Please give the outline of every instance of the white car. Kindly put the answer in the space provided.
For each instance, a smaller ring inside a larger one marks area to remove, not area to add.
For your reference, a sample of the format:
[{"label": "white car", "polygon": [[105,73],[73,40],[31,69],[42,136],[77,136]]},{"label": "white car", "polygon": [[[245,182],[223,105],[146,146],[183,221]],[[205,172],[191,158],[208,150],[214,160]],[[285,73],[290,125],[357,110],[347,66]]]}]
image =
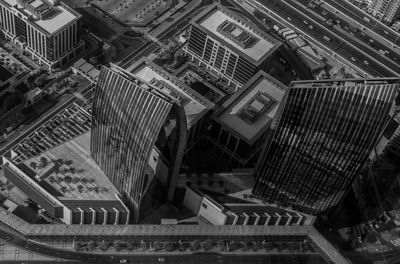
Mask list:
[{"label": "white car", "polygon": [[164,258],[159,258],[158,261],[161,262],[165,262],[167,260]]}]

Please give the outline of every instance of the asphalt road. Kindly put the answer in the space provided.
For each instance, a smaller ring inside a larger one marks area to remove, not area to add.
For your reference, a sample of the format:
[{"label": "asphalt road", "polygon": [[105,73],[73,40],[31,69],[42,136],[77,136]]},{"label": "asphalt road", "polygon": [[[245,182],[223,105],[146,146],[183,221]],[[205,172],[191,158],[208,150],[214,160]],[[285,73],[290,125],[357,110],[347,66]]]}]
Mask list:
[{"label": "asphalt road", "polygon": [[[288,23],[298,28],[304,32],[310,37],[316,40],[325,46],[327,50],[330,50],[349,60],[354,57],[352,63],[370,74],[370,75],[378,77],[391,77],[396,75],[378,63],[370,59],[365,53],[343,41],[329,29],[317,22],[309,21],[309,18],[298,10],[276,0],[273,1],[269,0],[248,0],[253,3],[257,2],[267,7],[277,14]],[[272,15],[271,18],[279,22],[283,22]],[[304,20],[308,20],[308,24],[304,24]],[[325,41],[324,36],[330,39]]]},{"label": "asphalt road", "polygon": [[[384,38],[398,45],[400,45],[399,33],[393,32],[389,27],[382,24],[376,21],[370,16],[355,6],[348,2],[343,0],[325,0],[323,1],[334,7],[343,13],[349,16],[365,27],[372,30],[383,38]],[[364,20],[364,16],[365,17],[369,18],[370,22]]]},{"label": "asphalt road", "polygon": [[179,254],[175,255],[171,254],[138,255],[106,254],[79,252],[52,247],[48,245],[29,240],[17,234],[5,227],[0,225],[0,238],[7,243],[41,254],[61,259],[76,260],[86,263],[120,263],[120,260],[125,259],[130,263],[143,264],[159,263],[159,258],[165,258],[166,263],[185,264],[193,264],[228,263],[236,264],[240,263],[257,264],[302,264],[306,263],[313,264],[322,264],[326,263],[322,257],[318,254],[274,254],[268,255],[254,254],[232,255],[230,254],[224,255],[213,253]]},{"label": "asphalt road", "polygon": [[[378,39],[374,39],[369,36],[361,30],[358,30],[351,25],[345,20],[341,17],[335,14],[329,13],[326,15],[323,13],[325,9],[321,7],[318,7],[314,9],[308,9],[307,6],[309,2],[308,0],[283,0],[292,6],[300,12],[306,16],[318,21],[333,33],[350,42],[359,49],[375,59],[380,61],[390,68],[400,73],[400,66],[398,63],[399,59],[397,55],[394,57],[394,52],[384,55],[378,52],[380,50],[384,51],[388,49],[384,43],[380,43]],[[340,22],[338,26],[329,26],[325,21],[328,19],[332,19],[334,21],[338,20]],[[370,42],[371,39],[374,42]]]}]

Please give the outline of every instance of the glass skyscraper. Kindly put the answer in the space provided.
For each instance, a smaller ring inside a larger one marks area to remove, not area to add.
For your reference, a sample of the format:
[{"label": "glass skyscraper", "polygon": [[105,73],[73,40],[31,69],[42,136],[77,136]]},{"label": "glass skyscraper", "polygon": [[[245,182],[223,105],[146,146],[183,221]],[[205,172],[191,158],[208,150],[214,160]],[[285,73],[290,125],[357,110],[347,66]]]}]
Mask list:
[{"label": "glass skyscraper", "polygon": [[[179,140],[180,133],[166,132],[165,126],[170,131],[175,131],[182,127],[186,130],[186,124],[180,125],[178,116],[183,116],[180,111],[184,111],[172,98],[160,92],[160,90],[128,73],[113,64],[111,68],[102,67],[96,89],[93,110],[93,120],[91,140],[91,155],[116,188],[122,195],[134,208],[134,219],[138,219],[139,209],[143,198],[153,180],[162,174],[165,182],[171,181],[171,173],[176,173],[175,166],[180,166],[181,157],[177,153],[171,154],[171,150],[177,149],[168,145],[168,136],[172,138],[173,144],[184,144],[185,140]],[[162,172],[157,171],[161,166]],[[165,187],[170,188],[167,183]]]},{"label": "glass skyscraper", "polygon": [[390,118],[389,114],[394,99],[399,87],[399,80],[395,78],[377,79],[339,80],[304,81],[292,82],[284,97],[271,128],[273,132],[268,144],[264,148],[259,160],[255,171],[256,183],[253,189],[253,196],[266,201],[289,206],[306,213],[323,216],[327,216],[338,203],[347,191],[356,175],[365,162]]}]

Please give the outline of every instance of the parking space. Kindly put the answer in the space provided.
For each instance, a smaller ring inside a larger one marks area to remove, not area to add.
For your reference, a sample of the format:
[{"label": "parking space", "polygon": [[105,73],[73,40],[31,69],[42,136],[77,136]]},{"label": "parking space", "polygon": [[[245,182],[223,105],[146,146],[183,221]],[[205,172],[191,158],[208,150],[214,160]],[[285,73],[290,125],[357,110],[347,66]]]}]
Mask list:
[{"label": "parking space", "polygon": [[47,121],[42,127],[31,134],[23,140],[13,149],[18,155],[17,162],[23,161],[27,159],[38,155],[43,152],[90,130],[91,126],[91,113],[90,115],[91,105],[83,105],[81,101],[73,104]]}]

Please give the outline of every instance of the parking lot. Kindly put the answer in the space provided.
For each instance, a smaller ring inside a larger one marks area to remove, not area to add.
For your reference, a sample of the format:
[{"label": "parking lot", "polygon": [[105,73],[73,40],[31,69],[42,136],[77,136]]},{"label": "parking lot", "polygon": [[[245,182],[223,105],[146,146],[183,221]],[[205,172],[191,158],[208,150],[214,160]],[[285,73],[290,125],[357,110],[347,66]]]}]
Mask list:
[{"label": "parking lot", "polygon": [[84,133],[90,130],[91,126],[91,117],[90,113],[91,107],[81,107],[84,106],[82,102],[78,101],[67,108],[47,121],[42,127],[31,134],[23,140],[13,149],[18,155],[16,162],[20,162],[32,157],[37,156],[41,153],[53,147]]}]

